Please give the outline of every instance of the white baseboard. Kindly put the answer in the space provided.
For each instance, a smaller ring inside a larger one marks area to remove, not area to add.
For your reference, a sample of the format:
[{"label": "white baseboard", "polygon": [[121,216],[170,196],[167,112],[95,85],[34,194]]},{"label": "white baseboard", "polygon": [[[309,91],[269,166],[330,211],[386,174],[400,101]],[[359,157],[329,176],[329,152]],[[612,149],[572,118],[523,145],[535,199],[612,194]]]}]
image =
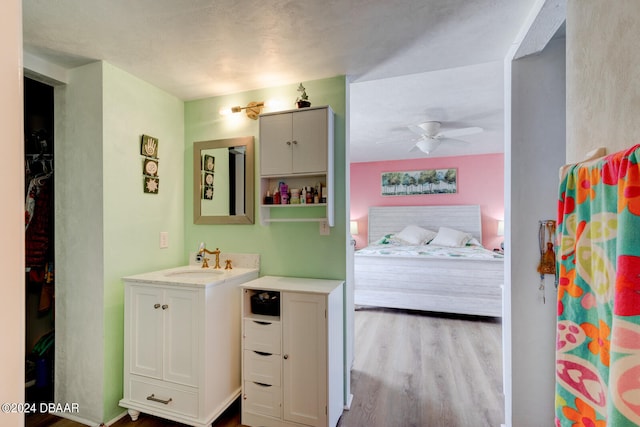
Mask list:
[{"label": "white baseboard", "polygon": [[344,410],[350,410],[351,405],[354,397],[353,394],[349,394],[347,401],[344,407]]},{"label": "white baseboard", "polygon": [[110,426],[114,424],[118,421],[124,417],[128,414],[126,410],[125,410],[120,414],[118,415],[114,418],[110,420],[105,423],[106,426]]}]

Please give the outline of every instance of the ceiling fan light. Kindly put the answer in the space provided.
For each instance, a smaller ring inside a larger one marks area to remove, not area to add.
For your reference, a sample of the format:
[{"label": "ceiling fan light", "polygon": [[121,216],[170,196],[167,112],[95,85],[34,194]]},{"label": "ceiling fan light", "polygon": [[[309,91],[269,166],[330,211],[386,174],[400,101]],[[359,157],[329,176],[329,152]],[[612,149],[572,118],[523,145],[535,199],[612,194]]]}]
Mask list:
[{"label": "ceiling fan light", "polygon": [[422,139],[416,143],[416,146],[422,151],[427,154],[429,154],[433,151],[440,145],[440,141],[436,139],[428,138],[424,138]]}]

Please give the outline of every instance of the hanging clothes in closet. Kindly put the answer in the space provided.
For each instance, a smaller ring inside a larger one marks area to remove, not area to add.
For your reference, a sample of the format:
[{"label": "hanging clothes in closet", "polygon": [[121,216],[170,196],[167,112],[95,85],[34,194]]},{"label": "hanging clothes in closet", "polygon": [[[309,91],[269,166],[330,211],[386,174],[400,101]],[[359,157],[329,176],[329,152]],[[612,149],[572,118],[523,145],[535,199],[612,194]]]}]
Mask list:
[{"label": "hanging clothes in closet", "polygon": [[565,167],[562,174],[559,192],[558,233],[558,264],[559,270],[556,369],[556,426],[635,426],[640,424],[640,144],[627,150],[595,160]]},{"label": "hanging clothes in closet", "polygon": [[41,154],[27,160],[26,169],[26,177],[27,187],[25,205],[25,266],[28,272],[29,282],[41,284],[42,288],[40,296],[39,311],[45,311],[51,308],[53,297],[53,269],[51,239],[53,232],[52,228],[53,174],[52,160]]}]

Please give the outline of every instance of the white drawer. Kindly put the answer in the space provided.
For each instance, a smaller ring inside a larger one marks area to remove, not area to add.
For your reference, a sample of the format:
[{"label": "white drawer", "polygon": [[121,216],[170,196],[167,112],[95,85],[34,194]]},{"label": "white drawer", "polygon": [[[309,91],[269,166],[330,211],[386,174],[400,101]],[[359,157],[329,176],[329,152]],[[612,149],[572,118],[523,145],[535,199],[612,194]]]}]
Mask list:
[{"label": "white drawer", "polygon": [[281,354],[281,327],[280,322],[258,321],[257,320],[245,319],[244,322],[244,348],[248,350],[253,350],[271,354]]},{"label": "white drawer", "polygon": [[177,390],[171,387],[145,382],[138,379],[130,379],[131,400],[148,406],[170,411],[189,416],[198,417],[198,393],[180,390]]},{"label": "white drawer", "polygon": [[280,354],[272,354],[262,353],[250,350],[244,350],[244,380],[254,382],[276,386],[281,386],[281,369],[282,363]]},{"label": "white drawer", "polygon": [[281,401],[282,391],[280,387],[276,386],[263,385],[252,382],[245,382],[243,391],[242,410],[247,412],[280,418],[281,416]]}]

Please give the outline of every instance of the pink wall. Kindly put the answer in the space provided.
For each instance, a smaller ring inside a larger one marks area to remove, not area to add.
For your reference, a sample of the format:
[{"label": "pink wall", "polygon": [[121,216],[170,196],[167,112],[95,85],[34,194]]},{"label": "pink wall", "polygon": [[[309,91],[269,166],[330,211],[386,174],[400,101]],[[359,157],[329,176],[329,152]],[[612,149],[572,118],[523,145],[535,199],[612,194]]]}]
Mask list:
[{"label": "pink wall", "polygon": [[[481,207],[482,222],[483,246],[489,249],[497,248],[504,238],[497,236],[497,221],[504,218],[504,154],[488,154],[486,155],[445,157],[394,161],[359,163],[352,163],[350,167],[351,180],[350,189],[350,219],[358,221],[359,234],[355,237],[358,249],[367,245],[368,210],[369,206],[398,206],[461,205],[477,204]],[[385,172],[408,171],[428,169],[448,169],[457,167],[457,193],[407,196],[381,196],[381,174]]]}]

